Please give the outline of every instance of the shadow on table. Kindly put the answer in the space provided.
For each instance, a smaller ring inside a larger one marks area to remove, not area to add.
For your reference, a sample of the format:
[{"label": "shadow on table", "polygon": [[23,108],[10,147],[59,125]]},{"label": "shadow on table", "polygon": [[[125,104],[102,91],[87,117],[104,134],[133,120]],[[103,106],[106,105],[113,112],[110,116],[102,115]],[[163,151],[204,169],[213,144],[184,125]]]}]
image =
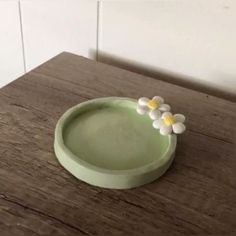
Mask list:
[{"label": "shadow on table", "polygon": [[157,79],[165,81],[174,84],[198,91],[229,100],[234,101],[236,101],[236,95],[216,88],[212,88],[207,86],[206,85],[201,83],[198,79],[185,76],[183,76],[166,71],[161,71],[161,69],[148,68],[148,66],[139,65],[138,63],[132,62],[126,59],[123,59],[110,54],[100,52],[98,56],[95,51],[91,50],[90,55],[98,61],[124,69],[137,73]]}]

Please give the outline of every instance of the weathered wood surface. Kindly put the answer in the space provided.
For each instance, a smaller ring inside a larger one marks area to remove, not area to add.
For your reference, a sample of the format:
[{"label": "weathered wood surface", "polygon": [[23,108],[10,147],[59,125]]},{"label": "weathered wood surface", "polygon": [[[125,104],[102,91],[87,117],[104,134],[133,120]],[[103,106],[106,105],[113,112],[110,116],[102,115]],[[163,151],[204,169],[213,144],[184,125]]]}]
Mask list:
[{"label": "weathered wood surface", "polygon": [[[67,53],[63,53],[0,90],[0,236],[25,235],[106,235],[116,234],[153,235],[189,235],[193,234],[232,235],[236,232],[236,157],[235,147],[236,127],[236,104],[231,102],[177,86],[149,78]],[[76,179],[60,166],[55,157],[53,150],[53,133],[58,118],[70,107],[85,100],[105,96],[125,96],[134,97],[160,95],[180,113],[186,114],[188,129],[184,135],[179,136],[178,147],[174,164],[161,179],[145,186],[130,190],[108,190],[90,186]]]}]

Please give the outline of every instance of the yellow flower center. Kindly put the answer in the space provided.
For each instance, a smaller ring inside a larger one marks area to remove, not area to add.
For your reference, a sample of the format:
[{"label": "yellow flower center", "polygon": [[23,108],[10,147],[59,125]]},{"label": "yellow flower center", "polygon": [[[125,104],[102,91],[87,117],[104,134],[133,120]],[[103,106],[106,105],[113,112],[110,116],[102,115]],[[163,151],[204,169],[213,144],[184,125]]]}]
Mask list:
[{"label": "yellow flower center", "polygon": [[159,102],[156,100],[149,100],[148,104],[147,104],[149,108],[153,110],[159,108],[160,106]]},{"label": "yellow flower center", "polygon": [[172,115],[168,115],[170,116],[166,116],[164,119],[164,123],[168,126],[169,126],[175,123],[176,121],[174,116]]}]

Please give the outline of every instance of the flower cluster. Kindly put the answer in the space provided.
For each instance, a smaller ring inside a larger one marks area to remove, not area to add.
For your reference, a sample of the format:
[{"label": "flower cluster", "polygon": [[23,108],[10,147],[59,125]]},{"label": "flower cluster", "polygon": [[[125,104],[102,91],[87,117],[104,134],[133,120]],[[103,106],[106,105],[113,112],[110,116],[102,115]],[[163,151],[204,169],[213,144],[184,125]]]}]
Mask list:
[{"label": "flower cluster", "polygon": [[170,105],[164,103],[164,99],[160,96],[156,96],[151,99],[144,97],[143,97],[138,100],[137,111],[140,115],[148,114],[149,116],[153,121],[153,127],[160,130],[160,134],[165,135],[171,134],[172,132],[176,134],[180,134],[184,132],[186,128],[184,124],[183,124],[185,120],[185,116],[181,114],[174,114],[174,115],[170,112],[171,108]]}]

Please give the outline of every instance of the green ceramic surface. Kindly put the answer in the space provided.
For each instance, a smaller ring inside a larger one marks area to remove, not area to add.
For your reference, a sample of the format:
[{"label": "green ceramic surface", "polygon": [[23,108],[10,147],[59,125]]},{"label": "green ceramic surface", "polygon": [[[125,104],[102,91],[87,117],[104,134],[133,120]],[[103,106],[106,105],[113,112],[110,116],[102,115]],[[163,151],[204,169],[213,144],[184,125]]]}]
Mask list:
[{"label": "green ceramic surface", "polygon": [[136,111],[137,100],[126,98],[109,97],[90,100],[80,104],[68,110],[60,119],[56,127],[54,147],[56,155],[60,163],[70,172],[78,178],[90,184],[102,187],[120,189],[136,187],[152,181],[162,175],[169,167],[173,159],[176,146],[176,135],[161,136],[159,131],[153,128],[151,119],[146,115],[139,115]]}]

